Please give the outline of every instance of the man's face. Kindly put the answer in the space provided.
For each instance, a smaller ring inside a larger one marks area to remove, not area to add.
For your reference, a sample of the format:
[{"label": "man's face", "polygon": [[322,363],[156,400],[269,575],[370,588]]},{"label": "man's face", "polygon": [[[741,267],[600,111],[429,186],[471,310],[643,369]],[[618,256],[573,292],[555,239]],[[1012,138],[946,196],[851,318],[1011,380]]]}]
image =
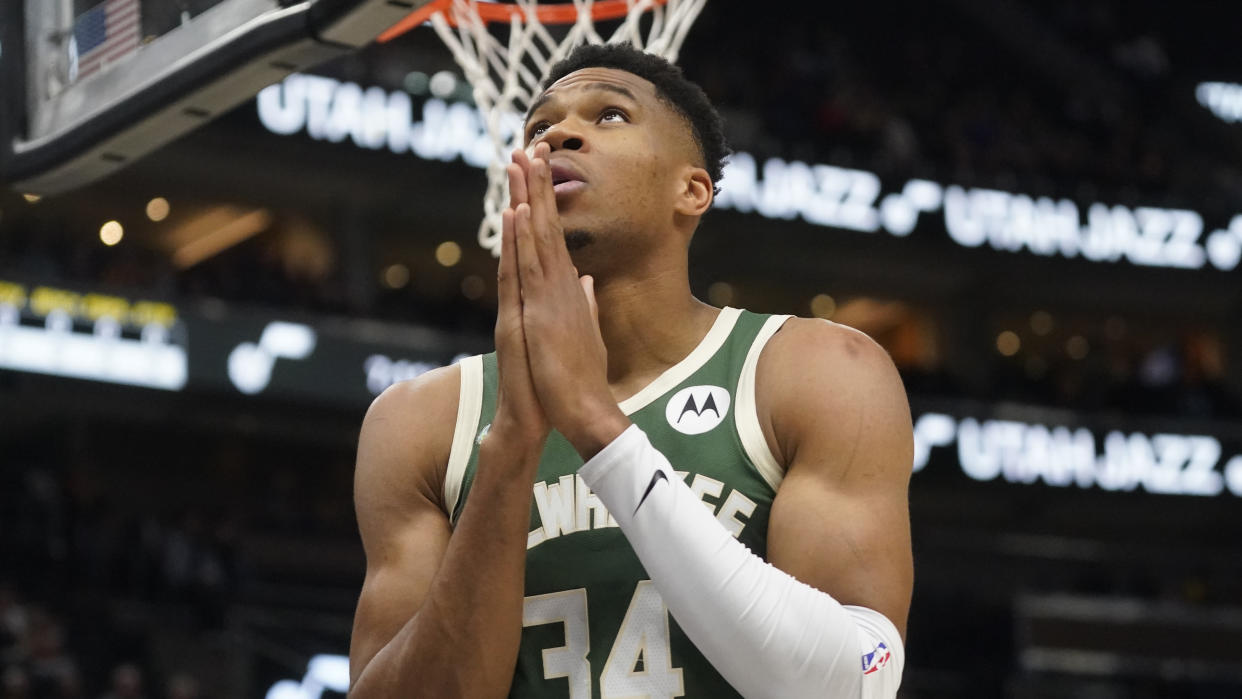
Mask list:
[{"label": "man's face", "polygon": [[680,174],[692,163],[696,152],[684,120],[658,97],[653,83],[625,71],[607,68],[588,68],[569,74],[549,87],[536,101],[524,127],[528,153],[538,143],[545,140],[551,148],[550,161],[559,214],[572,249],[607,240],[666,235],[674,220],[673,208]]}]

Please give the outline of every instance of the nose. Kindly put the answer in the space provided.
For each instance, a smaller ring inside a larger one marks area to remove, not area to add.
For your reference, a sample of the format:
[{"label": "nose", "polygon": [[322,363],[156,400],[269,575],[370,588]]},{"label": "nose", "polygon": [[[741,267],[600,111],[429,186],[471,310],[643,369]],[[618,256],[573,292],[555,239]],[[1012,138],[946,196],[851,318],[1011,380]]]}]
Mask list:
[{"label": "nose", "polygon": [[584,142],[580,132],[573,125],[562,122],[550,127],[542,139],[548,143],[551,151],[566,150],[578,151],[583,148]]},{"label": "nose", "polygon": [[[563,149],[576,151],[581,149],[583,146],[582,138],[574,136],[575,137],[567,137],[561,141],[559,148]],[[554,144],[550,144],[553,151],[558,150],[558,145]]]}]

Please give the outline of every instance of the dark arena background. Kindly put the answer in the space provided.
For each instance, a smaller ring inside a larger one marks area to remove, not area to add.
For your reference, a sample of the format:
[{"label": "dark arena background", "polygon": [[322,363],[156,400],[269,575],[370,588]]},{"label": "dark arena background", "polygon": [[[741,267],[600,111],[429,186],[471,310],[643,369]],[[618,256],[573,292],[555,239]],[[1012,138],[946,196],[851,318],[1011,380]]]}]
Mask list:
[{"label": "dark arena background", "polygon": [[[1242,697],[1242,57],[1237,3],[1047,0],[740,3],[711,0],[688,35],[679,62],[721,108],[734,150],[719,199],[692,244],[692,285],[710,303],[825,318],[863,330],[884,345],[902,372],[913,408],[916,449],[911,490],[916,576],[902,698],[1096,699]],[[0,664],[0,698],[344,697],[350,624],[364,566],[351,501],[354,448],[367,404],[390,384],[490,348],[496,295],[494,258],[476,243],[488,145],[465,78],[434,31],[422,26],[386,44],[370,41],[412,3],[246,0],[5,0],[0,8]],[[384,26],[339,19],[356,10]]]}]

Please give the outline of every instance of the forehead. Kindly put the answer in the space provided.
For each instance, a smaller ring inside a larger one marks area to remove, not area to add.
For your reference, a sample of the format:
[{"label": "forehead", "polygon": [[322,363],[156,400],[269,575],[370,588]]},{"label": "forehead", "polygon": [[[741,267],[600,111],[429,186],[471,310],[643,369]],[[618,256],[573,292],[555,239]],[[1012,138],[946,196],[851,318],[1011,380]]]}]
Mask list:
[{"label": "forehead", "polygon": [[537,105],[548,101],[570,99],[579,94],[600,89],[618,92],[623,90],[632,94],[641,102],[656,102],[657,98],[655,87],[651,82],[632,73],[619,69],[599,67],[589,67],[572,72],[558,80],[546,89],[536,100]]}]

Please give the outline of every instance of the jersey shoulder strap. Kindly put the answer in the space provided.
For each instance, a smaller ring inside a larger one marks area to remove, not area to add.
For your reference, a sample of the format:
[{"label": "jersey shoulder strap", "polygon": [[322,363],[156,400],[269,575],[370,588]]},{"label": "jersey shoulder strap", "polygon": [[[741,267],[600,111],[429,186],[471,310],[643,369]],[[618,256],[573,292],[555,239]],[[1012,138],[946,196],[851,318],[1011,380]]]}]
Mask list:
[{"label": "jersey shoulder strap", "polygon": [[756,394],[756,377],[759,358],[768,341],[792,315],[762,315],[745,313],[746,320],[759,325],[751,341],[738,370],[735,394],[736,400],[734,415],[736,433],[747,458],[775,493],[784,477],[784,468],[772,453],[759,421]]},{"label": "jersey shoulder strap", "polygon": [[[458,507],[461,497],[463,480],[474,449],[476,437],[480,424],[490,424],[490,415],[487,422],[481,422],[483,408],[487,403],[484,377],[486,373],[484,355],[475,355],[460,360],[460,386],[456,420],[444,482],[443,500],[447,515],[455,522],[454,514]],[[493,353],[491,357],[494,364],[495,357]],[[494,396],[491,405],[495,405]]]}]

